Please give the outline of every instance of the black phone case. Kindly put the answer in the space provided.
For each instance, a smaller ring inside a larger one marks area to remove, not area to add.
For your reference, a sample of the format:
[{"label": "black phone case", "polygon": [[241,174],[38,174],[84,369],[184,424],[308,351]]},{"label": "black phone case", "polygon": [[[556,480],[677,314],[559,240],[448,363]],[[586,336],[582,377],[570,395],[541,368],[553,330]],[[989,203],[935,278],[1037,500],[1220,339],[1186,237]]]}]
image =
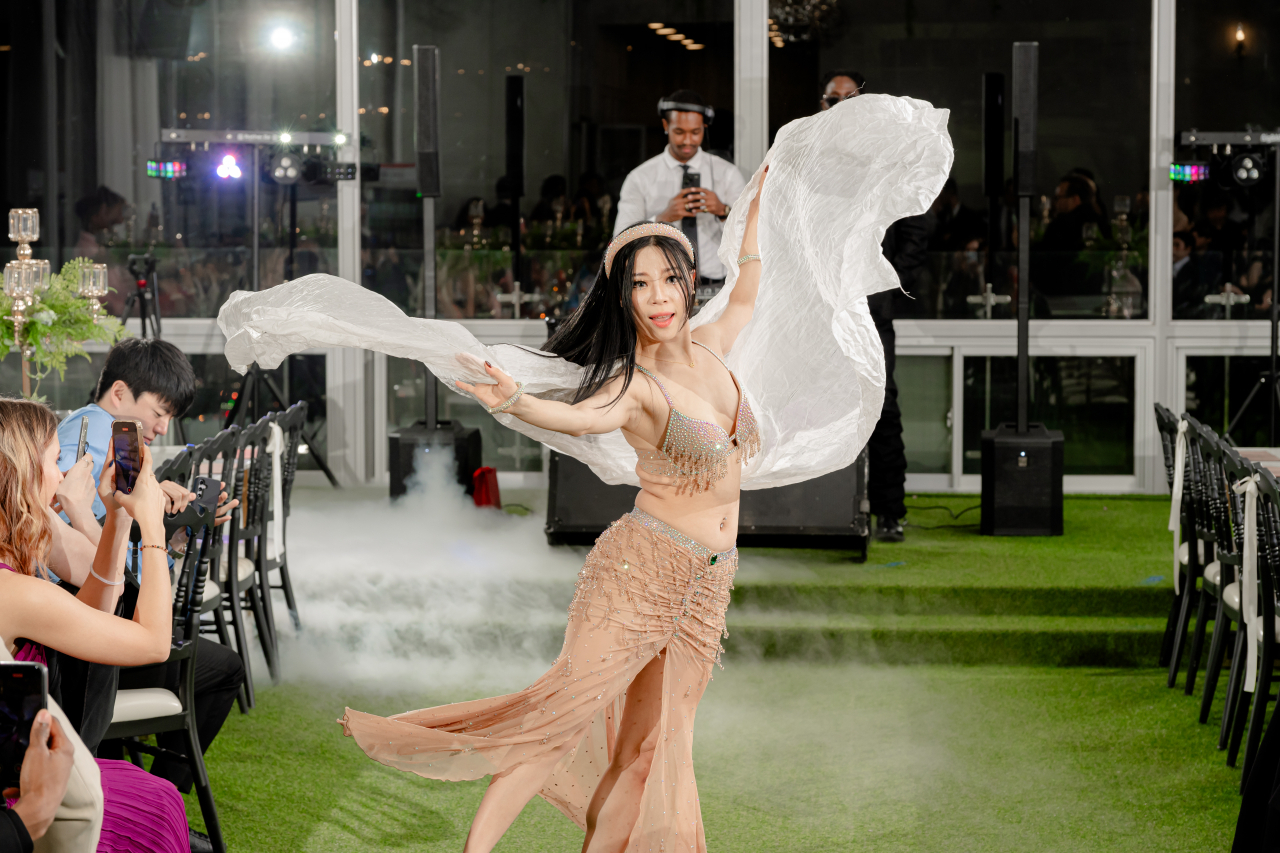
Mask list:
[{"label": "black phone case", "polygon": [[[5,661],[0,663],[0,790],[19,786],[21,767],[29,741],[31,722],[38,711],[48,707],[48,671],[44,665],[36,662],[15,662]],[[18,690],[14,672],[20,672],[22,677],[38,683],[38,694],[33,690]],[[37,697],[38,703],[26,704],[26,697]],[[20,697],[24,700],[22,705],[14,704]]]},{"label": "black phone case", "polygon": [[684,173],[682,181],[682,188],[699,187],[701,186],[701,175],[697,172],[690,171]]}]

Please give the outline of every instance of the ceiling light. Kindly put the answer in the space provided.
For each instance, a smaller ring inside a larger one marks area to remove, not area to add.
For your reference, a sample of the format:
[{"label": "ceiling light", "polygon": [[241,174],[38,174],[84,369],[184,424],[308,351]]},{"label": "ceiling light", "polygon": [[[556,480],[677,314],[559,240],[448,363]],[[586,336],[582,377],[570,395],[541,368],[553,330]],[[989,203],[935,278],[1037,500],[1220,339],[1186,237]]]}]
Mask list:
[{"label": "ceiling light", "polygon": [[686,45],[693,44],[695,40],[687,38],[681,41],[681,44]]},{"label": "ceiling light", "polygon": [[664,25],[661,23],[650,23],[647,25],[650,29],[657,30],[662,29]]},{"label": "ceiling light", "polygon": [[676,29],[673,27],[664,27],[656,30],[656,33],[660,35],[668,35],[676,32]]},{"label": "ceiling light", "polygon": [[291,142],[292,138],[290,132],[282,132],[279,139],[282,144],[287,144]]},{"label": "ceiling light", "polygon": [[676,34],[667,35],[666,38],[672,41],[682,41],[685,37],[685,35],[681,33],[674,33]]},{"label": "ceiling light", "polygon": [[347,142],[347,136],[342,133],[337,133],[334,138],[334,144],[338,146],[344,146]]},{"label": "ceiling light", "polygon": [[295,34],[283,25],[274,29],[270,34],[269,39],[272,46],[281,51],[289,49],[294,43],[296,39]]},{"label": "ceiling light", "polygon": [[686,50],[701,50],[705,48],[705,45],[701,44],[691,44],[686,46]]}]

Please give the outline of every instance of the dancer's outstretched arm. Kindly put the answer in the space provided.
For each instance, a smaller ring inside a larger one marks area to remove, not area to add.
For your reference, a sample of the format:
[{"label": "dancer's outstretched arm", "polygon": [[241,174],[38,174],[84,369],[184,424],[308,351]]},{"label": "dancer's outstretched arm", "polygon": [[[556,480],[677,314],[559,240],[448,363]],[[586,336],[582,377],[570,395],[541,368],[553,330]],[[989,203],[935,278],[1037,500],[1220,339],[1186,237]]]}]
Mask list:
[{"label": "dancer's outstretched arm", "polygon": [[[698,328],[693,335],[695,339],[718,350],[722,354],[727,354],[731,349],[738,335],[750,320],[753,314],[761,276],[761,260],[751,260],[740,265],[738,278],[728,298],[728,303],[719,319]],[[739,257],[750,255],[759,255],[757,228],[760,202],[767,173],[767,166],[760,185],[750,205]]]},{"label": "dancer's outstretched arm", "polygon": [[[632,382],[620,399],[614,402],[622,385],[622,376],[617,376],[592,396],[576,404],[545,400],[523,394],[505,411],[534,426],[574,436],[609,433],[622,427],[636,433],[648,416],[646,403],[651,395],[646,383]],[[486,361],[485,371],[497,384],[470,384],[458,381],[457,387],[476,396],[481,403],[491,408],[500,406],[517,393],[518,385],[513,378]]]}]

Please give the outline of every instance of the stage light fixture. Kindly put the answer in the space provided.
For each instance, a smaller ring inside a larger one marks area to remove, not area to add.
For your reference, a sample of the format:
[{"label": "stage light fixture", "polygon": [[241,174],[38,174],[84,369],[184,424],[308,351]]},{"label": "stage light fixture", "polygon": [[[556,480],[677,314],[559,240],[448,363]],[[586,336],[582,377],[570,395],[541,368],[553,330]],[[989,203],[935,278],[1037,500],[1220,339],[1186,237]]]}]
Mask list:
[{"label": "stage light fixture", "polygon": [[271,45],[276,49],[282,51],[287,50],[293,46],[296,40],[295,34],[289,29],[283,26],[279,26],[271,31],[269,38]]},{"label": "stage light fixture", "polygon": [[270,167],[270,174],[277,184],[288,185],[296,183],[302,175],[302,164],[298,156],[291,152],[282,152],[273,157]]},{"label": "stage light fixture", "polygon": [[1201,162],[1187,162],[1183,163],[1174,163],[1170,165],[1170,179],[1175,182],[1188,183],[1200,182],[1209,179],[1209,164]]},{"label": "stage light fixture", "polygon": [[185,177],[187,173],[187,163],[180,161],[163,161],[147,160],[146,171],[148,177],[159,178],[165,180],[174,180]]},{"label": "stage light fixture", "polygon": [[1239,155],[1234,158],[1231,165],[1231,175],[1235,182],[1241,186],[1248,187],[1257,184],[1261,178],[1264,167],[1263,159],[1256,154],[1247,152]]},{"label": "stage light fixture", "polygon": [[216,174],[223,179],[238,179],[242,177],[242,171],[238,165],[233,154],[225,154],[222,159],[216,170]]}]

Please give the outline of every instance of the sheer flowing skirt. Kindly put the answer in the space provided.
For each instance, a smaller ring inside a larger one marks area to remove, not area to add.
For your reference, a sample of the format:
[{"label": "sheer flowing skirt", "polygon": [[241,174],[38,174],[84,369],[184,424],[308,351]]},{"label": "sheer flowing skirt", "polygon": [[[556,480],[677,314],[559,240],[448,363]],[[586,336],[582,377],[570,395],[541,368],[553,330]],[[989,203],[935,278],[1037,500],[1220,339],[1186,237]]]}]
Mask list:
[{"label": "sheer flowing skirt", "polygon": [[392,767],[440,780],[469,780],[502,773],[570,744],[574,745],[552,772],[540,794],[584,830],[588,805],[613,756],[627,688],[638,673],[658,655],[664,658],[662,703],[658,724],[657,745],[627,850],[706,850],[692,759],[692,740],[696,708],[722,652],[726,610],[737,564],[737,550],[715,553],[637,508],[617,521],[597,541],[581,570],[570,609],[563,650],[551,668],[528,688],[512,694],[408,712],[386,718],[347,709],[343,728],[371,758]]}]

